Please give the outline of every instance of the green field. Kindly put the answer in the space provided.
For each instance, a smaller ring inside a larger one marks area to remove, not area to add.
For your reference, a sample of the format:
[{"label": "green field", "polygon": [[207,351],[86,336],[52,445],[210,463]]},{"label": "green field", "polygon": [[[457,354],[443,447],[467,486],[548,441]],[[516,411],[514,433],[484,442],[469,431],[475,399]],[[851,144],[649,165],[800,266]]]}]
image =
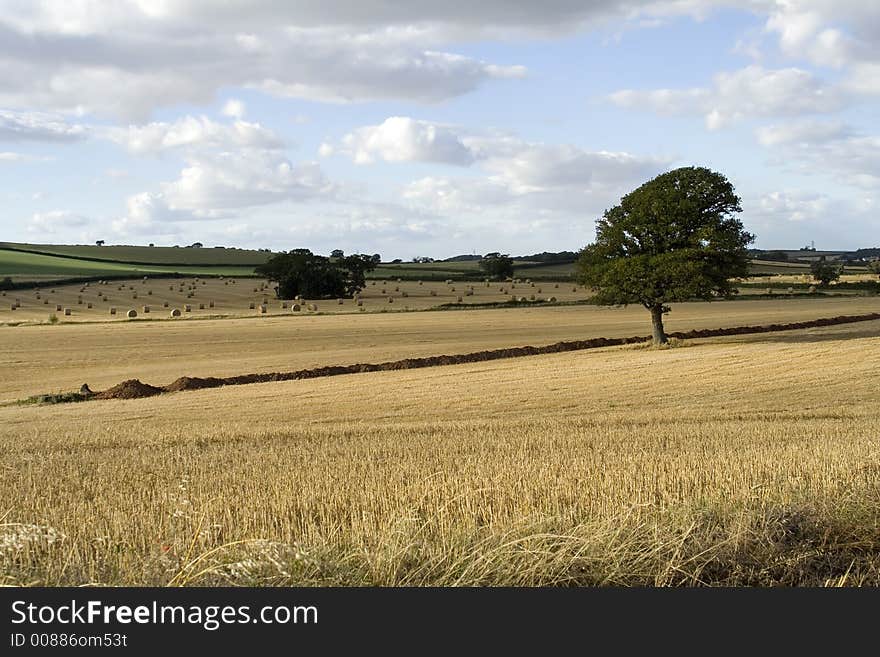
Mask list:
[{"label": "green field", "polygon": [[86,260],[141,265],[210,266],[220,266],[253,267],[266,261],[271,253],[263,251],[229,248],[196,248],[174,247],[124,246],[67,245],[13,243],[0,242],[0,249],[6,249]]},{"label": "green field", "polygon": [[16,281],[32,281],[37,282],[71,278],[104,276],[111,277],[128,275],[133,276],[162,273],[177,273],[198,275],[253,276],[253,266],[180,266],[149,264],[138,265],[115,262],[104,262],[65,257],[51,256],[4,249],[0,249],[0,277],[9,277]]}]

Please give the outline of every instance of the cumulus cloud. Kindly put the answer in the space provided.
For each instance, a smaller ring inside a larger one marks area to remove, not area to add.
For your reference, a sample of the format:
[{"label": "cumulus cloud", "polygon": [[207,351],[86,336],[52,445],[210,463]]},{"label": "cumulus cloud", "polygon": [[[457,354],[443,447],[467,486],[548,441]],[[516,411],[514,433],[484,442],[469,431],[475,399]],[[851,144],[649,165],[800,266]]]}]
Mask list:
[{"label": "cumulus cloud", "polygon": [[362,127],[344,137],[342,141],[343,151],[351,155],[356,163],[371,163],[377,157],[390,162],[415,161],[465,165],[471,164],[475,160],[473,151],[464,143],[455,127],[423,121],[418,121],[408,117],[395,116],[387,119],[380,125]]},{"label": "cumulus cloud", "polygon": [[187,116],[170,123],[164,122],[155,122],[144,125],[131,125],[126,128],[109,128],[105,133],[108,138],[136,154],[155,154],[174,149],[198,148],[203,149],[278,149],[284,146],[283,141],[272,132],[259,124],[236,120],[230,124],[216,122],[204,116],[198,117]]},{"label": "cumulus cloud", "polygon": [[776,160],[785,166],[809,174],[830,174],[840,182],[853,186],[874,189],[880,187],[880,136],[862,134],[850,127],[838,122],[823,123],[815,122],[797,123],[762,127],[757,132],[758,140],[762,145],[775,149]]},{"label": "cumulus cloud", "polygon": [[80,215],[71,212],[60,210],[56,210],[44,213],[37,213],[33,214],[27,225],[27,230],[32,233],[41,234],[47,234],[54,233],[60,230],[85,226],[89,223],[89,219]]},{"label": "cumulus cloud", "polygon": [[666,115],[702,114],[708,129],[715,130],[740,119],[756,117],[795,116],[806,114],[834,112],[842,108],[846,101],[841,91],[818,79],[810,72],[795,68],[768,70],[756,64],[733,72],[723,72],[716,75],[711,86],[691,89],[621,90],[610,95],[610,100],[616,105],[631,109],[648,109]]},{"label": "cumulus cloud", "polygon": [[86,137],[86,129],[83,125],[70,124],[61,117],[54,115],[31,111],[19,112],[7,110],[0,110],[0,141],[33,141],[56,142],[71,142]]},{"label": "cumulus cloud", "polygon": [[224,105],[220,112],[225,116],[240,120],[244,118],[246,111],[246,107],[243,101],[236,99],[229,99]]},{"label": "cumulus cloud", "polygon": [[308,162],[295,165],[278,152],[265,150],[244,150],[228,152],[191,155],[176,180],[160,184],[160,191],[140,193],[127,200],[127,213],[113,223],[114,230],[121,233],[142,232],[163,223],[228,219],[247,209],[288,201],[301,202],[319,198],[332,198],[337,188],[327,180],[317,163]]}]

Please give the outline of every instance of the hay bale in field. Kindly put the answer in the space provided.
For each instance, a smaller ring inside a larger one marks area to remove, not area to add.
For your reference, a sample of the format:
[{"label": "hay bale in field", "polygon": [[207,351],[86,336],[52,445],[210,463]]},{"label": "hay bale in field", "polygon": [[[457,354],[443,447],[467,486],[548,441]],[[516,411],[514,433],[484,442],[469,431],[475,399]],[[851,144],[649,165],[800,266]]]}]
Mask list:
[{"label": "hay bale in field", "polygon": [[394,298],[390,296],[388,298],[388,302],[389,304],[393,304],[394,300]]},{"label": "hay bale in field", "polygon": [[792,294],[794,293],[794,289],[793,287],[789,287],[787,290],[788,294]]},{"label": "hay bale in field", "polygon": [[395,292],[399,292],[400,291],[400,287],[399,286],[395,286],[394,290]]},{"label": "hay bale in field", "polygon": [[555,296],[551,296],[548,300],[549,302],[554,303],[558,300],[557,299]]},{"label": "hay bale in field", "polygon": [[280,306],[282,310],[287,309],[288,309],[288,303],[285,301],[283,301]]},{"label": "hay bale in field", "polygon": [[559,288],[559,284],[557,283],[555,283],[554,286],[555,289],[558,289]]},{"label": "hay bale in field", "polygon": [[811,294],[817,293],[816,292],[817,288],[813,285],[812,285],[808,288],[808,292]]},{"label": "hay bale in field", "polygon": [[429,294],[431,295],[429,296],[435,297],[437,296],[437,292],[434,290],[430,290]]},{"label": "hay bale in field", "polygon": [[418,282],[418,286],[419,284],[420,286],[423,285],[423,281],[421,280],[419,280]]},{"label": "hay bale in field", "polygon": [[185,304],[184,307],[184,312],[188,313],[192,312],[192,306],[189,304]]},{"label": "hay bale in field", "polygon": [[150,312],[150,306],[146,305],[142,308],[144,314],[149,314]]},{"label": "hay bale in field", "polygon": [[766,288],[766,294],[771,295],[773,294],[773,289],[771,288]]},{"label": "hay bale in field", "polygon": [[387,289],[383,288],[382,287],[381,294],[386,294],[386,290]]},{"label": "hay bale in field", "polygon": [[456,288],[454,286],[450,288],[450,291],[454,292],[455,290],[456,292]]},{"label": "hay bale in field", "polygon": [[267,306],[262,304],[261,304],[259,308],[260,313],[262,314],[266,314],[267,312]]},{"label": "hay bale in field", "polygon": [[409,297],[408,296],[408,292],[404,291],[402,293],[401,291],[401,296],[405,298]]},{"label": "hay bale in field", "polygon": [[536,300],[536,296],[533,294],[529,296],[529,300],[531,301],[535,301]]},{"label": "hay bale in field", "polygon": [[312,312],[316,312],[318,308],[317,304],[311,303],[307,305],[307,310],[311,311]]},{"label": "hay bale in field", "polygon": [[575,287],[573,287],[572,290],[572,292],[577,292],[577,288]]},{"label": "hay bale in field", "polygon": [[84,302],[83,301],[82,297],[78,297],[77,300],[77,304],[80,305]]},{"label": "hay bale in field", "polygon": [[362,307],[363,305],[363,300],[358,298],[356,302],[357,306]]},{"label": "hay bale in field", "polygon": [[163,308],[167,308],[169,307],[169,303],[170,302],[166,301],[164,302],[163,303]]},{"label": "hay bale in field", "polygon": [[116,315],[117,311],[118,310],[114,307],[111,307],[109,310],[110,315]]},{"label": "hay bale in field", "polygon": [[138,295],[135,291],[132,296],[132,299],[137,299],[138,297]]},{"label": "hay bale in field", "polygon": [[72,312],[73,311],[69,308],[65,308],[64,311],[64,315],[67,316],[71,316]]},{"label": "hay bale in field", "polygon": [[174,291],[174,286],[172,285],[173,286],[169,286],[169,291]]},{"label": "hay bale in field", "polygon": [[451,285],[453,282],[453,280],[451,279],[446,279],[445,283],[448,285]]},{"label": "hay bale in field", "polygon": [[56,304],[55,308],[56,312],[58,312],[62,311],[62,307],[60,304]]},{"label": "hay bale in field", "polygon": [[340,298],[338,300],[338,305],[344,305],[344,299]]},{"label": "hay bale in field", "polygon": [[44,305],[48,305],[49,301],[48,299],[44,299],[43,301]]},{"label": "hay bale in field", "polygon": [[199,310],[203,310],[205,309],[205,305],[204,303],[200,303],[199,306]]},{"label": "hay bale in field", "polygon": [[464,302],[463,301],[463,297],[462,296],[458,296],[457,298],[457,302],[460,303]]},{"label": "hay bale in field", "polygon": [[542,290],[540,289],[542,288],[537,288],[537,291],[535,291],[539,294],[540,294]]},{"label": "hay bale in field", "polygon": [[15,305],[14,303],[10,305],[10,309],[11,311],[15,311],[17,308],[16,303]]},{"label": "hay bale in field", "polygon": [[148,296],[152,296],[153,293],[152,290],[148,290],[147,292]]},{"label": "hay bale in field", "polygon": [[294,303],[291,307],[291,310],[294,312],[300,312],[301,310],[301,306],[298,304]]},{"label": "hay bale in field", "polygon": [[248,306],[250,310],[256,309],[255,308],[255,302],[251,301],[250,303],[249,301],[249,306]]},{"label": "hay bale in field", "polygon": [[130,309],[126,314],[126,318],[132,319],[137,317],[137,311],[133,309]]},{"label": "hay bale in field", "polygon": [[91,302],[88,302],[87,305],[87,309],[92,309],[93,305]]},{"label": "hay bale in field", "polygon": [[472,290],[468,290],[465,292],[465,296],[473,296],[474,294],[474,290],[470,289]]},{"label": "hay bale in field", "polygon": [[180,310],[176,308],[170,311],[170,317],[175,318],[180,318],[182,314]]}]

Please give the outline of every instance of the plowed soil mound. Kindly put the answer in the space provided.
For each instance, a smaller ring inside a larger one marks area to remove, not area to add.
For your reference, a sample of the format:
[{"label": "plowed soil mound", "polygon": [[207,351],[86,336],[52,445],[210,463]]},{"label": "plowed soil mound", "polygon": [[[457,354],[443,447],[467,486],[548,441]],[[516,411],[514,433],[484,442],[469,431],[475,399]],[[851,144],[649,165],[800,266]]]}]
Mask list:
[{"label": "plowed soil mound", "polygon": [[92,398],[97,399],[132,399],[152,396],[157,395],[163,392],[162,388],[156,387],[143,383],[136,379],[132,379],[123,382],[107,390],[95,394]]}]

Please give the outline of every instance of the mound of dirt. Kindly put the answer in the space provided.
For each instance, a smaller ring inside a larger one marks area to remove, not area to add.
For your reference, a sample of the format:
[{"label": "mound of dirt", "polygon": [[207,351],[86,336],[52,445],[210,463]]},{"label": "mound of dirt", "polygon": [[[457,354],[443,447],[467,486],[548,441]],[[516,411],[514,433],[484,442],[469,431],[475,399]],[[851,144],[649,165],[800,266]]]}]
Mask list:
[{"label": "mound of dirt", "polygon": [[225,385],[227,380],[213,377],[204,378],[183,376],[163,388],[164,392],[175,392],[189,390],[195,390],[219,387]]},{"label": "mound of dirt", "polygon": [[95,399],[132,399],[153,396],[162,393],[164,389],[146,384],[136,379],[132,379],[123,382],[107,390],[97,393],[92,397]]}]

